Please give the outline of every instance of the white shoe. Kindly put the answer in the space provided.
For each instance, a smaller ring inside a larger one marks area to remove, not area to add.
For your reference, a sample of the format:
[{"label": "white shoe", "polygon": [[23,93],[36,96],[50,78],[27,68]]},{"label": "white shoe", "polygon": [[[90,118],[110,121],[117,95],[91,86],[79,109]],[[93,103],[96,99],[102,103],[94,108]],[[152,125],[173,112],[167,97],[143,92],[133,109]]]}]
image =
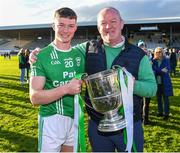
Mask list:
[{"label": "white shoe", "polygon": [[24,82],[20,82],[22,85],[26,83]]}]

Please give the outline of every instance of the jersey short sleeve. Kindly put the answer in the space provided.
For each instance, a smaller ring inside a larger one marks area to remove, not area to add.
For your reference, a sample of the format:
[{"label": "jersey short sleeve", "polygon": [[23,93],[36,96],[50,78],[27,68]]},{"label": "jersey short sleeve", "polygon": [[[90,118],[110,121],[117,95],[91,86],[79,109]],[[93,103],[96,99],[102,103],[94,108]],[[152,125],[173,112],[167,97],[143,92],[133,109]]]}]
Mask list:
[{"label": "jersey short sleeve", "polygon": [[32,64],[31,69],[31,76],[45,76],[45,73],[42,65],[41,62],[37,56],[37,61],[36,62]]}]

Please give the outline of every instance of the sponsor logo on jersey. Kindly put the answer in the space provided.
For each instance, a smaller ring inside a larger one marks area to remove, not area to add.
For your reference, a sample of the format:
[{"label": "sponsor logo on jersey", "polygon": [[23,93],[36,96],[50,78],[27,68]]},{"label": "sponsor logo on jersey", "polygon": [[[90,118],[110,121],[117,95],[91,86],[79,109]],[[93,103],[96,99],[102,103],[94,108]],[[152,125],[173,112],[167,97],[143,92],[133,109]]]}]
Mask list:
[{"label": "sponsor logo on jersey", "polygon": [[64,85],[70,82],[68,81],[70,80],[65,81],[61,81],[55,80],[53,82],[53,86],[56,87]]},{"label": "sponsor logo on jersey", "polygon": [[63,77],[64,79],[68,79],[69,77],[69,79],[75,77],[76,73],[76,71],[71,72],[65,71],[63,73]]},{"label": "sponsor logo on jersey", "polygon": [[55,61],[51,61],[52,66],[53,65],[57,65],[62,63],[61,62],[57,60],[53,60]]}]

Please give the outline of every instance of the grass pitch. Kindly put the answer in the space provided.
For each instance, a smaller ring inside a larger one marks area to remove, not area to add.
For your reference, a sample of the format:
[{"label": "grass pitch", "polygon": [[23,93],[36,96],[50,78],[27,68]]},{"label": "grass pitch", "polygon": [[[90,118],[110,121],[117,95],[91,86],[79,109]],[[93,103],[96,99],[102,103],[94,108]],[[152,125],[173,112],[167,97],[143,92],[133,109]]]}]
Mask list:
[{"label": "grass pitch", "polygon": [[[38,108],[33,107],[30,102],[29,97],[29,90],[28,84],[21,86],[19,79],[19,72],[17,57],[14,57],[10,60],[0,57],[0,152],[37,152],[37,139],[38,127],[37,122]],[[150,121],[153,123],[150,125],[144,126],[144,138],[145,136],[144,151],[147,152],[180,152],[180,89],[180,75],[172,78],[174,92],[174,96],[170,98],[170,110],[171,114],[170,119],[166,121],[161,118],[156,117],[157,105],[156,98],[152,98],[150,105]],[[87,138],[87,146],[89,152],[91,149]],[[87,113],[86,115],[86,131],[87,129]],[[180,71],[179,67],[178,70]]]}]

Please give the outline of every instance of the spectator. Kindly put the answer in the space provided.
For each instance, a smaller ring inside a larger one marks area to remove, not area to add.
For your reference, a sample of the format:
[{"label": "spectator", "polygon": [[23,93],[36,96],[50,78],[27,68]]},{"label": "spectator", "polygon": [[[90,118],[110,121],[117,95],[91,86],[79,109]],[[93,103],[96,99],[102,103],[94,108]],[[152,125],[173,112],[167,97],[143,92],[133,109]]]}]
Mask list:
[{"label": "spectator", "polygon": [[[153,68],[155,75],[158,86],[157,95],[158,108],[158,112],[157,116],[164,116],[164,118],[165,120],[169,118],[169,96],[172,96],[173,94],[172,85],[171,80],[169,75],[170,71],[170,64],[168,59],[166,59],[162,48],[158,47],[155,50],[153,62]],[[164,102],[164,107],[163,109],[163,105],[162,98]]]},{"label": "spectator", "polygon": [[[144,125],[146,125],[150,124],[149,119],[149,107],[151,98],[149,97],[145,97],[144,96],[143,101],[142,116]],[[151,64],[152,62],[151,59],[152,61],[152,56],[150,52],[150,51],[147,50],[146,45],[144,42],[145,41],[140,40],[138,43],[138,47],[140,47],[145,53],[148,57]]]},{"label": "spectator", "polygon": [[26,66],[26,78],[28,84],[29,82],[29,75],[30,65],[29,60],[30,50],[28,49],[26,49],[25,52]]},{"label": "spectator", "polygon": [[11,59],[11,53],[9,51],[8,55],[8,59]]},{"label": "spectator", "polygon": [[180,49],[177,54],[178,56],[178,62],[177,62],[179,65],[178,64],[179,68],[180,66]]},{"label": "spectator", "polygon": [[21,84],[22,84],[26,83],[24,81],[25,71],[26,65],[25,52],[24,48],[21,48],[18,54],[19,63],[20,75],[20,80]]},{"label": "spectator", "polygon": [[177,61],[177,57],[175,49],[173,48],[171,53],[170,54],[170,59],[171,73],[170,71],[171,77],[173,72],[174,76],[176,76],[176,71]]}]

